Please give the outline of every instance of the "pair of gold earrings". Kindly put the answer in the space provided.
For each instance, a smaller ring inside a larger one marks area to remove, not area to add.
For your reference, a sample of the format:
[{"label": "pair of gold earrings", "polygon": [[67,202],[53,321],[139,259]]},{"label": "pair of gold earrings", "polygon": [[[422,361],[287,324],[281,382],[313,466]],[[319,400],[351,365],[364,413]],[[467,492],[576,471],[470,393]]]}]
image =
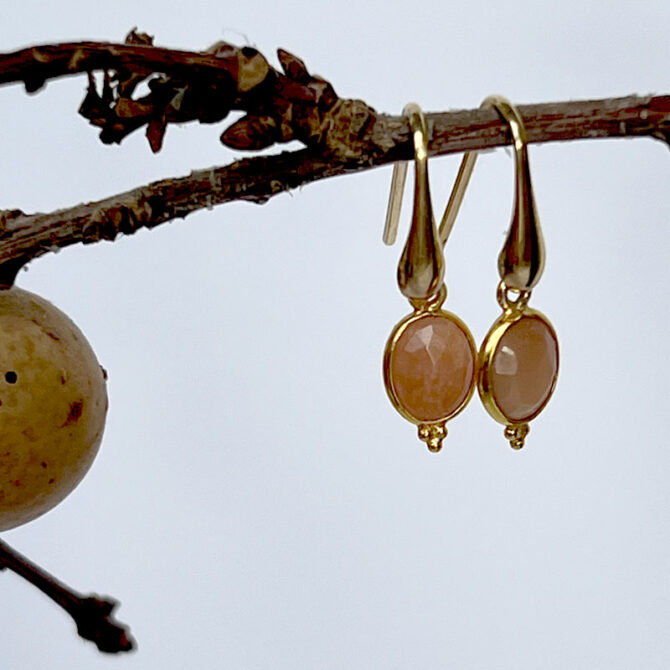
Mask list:
[{"label": "pair of gold earrings", "polygon": [[[506,427],[504,433],[513,448],[520,450],[529,431],[529,422],[542,411],[554,391],[558,370],[558,341],[553,327],[544,315],[528,306],[532,290],[537,284],[544,268],[544,247],[532,189],[524,124],[516,107],[502,96],[489,96],[481,106],[494,108],[509,127],[513,142],[515,161],[515,199],[511,226],[498,260],[500,280],[496,298],[503,312],[489,330],[478,353],[470,330],[456,315],[441,308],[446,298],[443,247],[451,231],[476,161],[476,151],[465,154],[440,226],[436,226],[432,210],[428,174],[428,130],[425,118],[419,106],[410,102],[403,111],[413,135],[415,174],[413,214],[409,235],[398,266],[398,286],[408,299],[414,311],[396,325],[387,342],[384,357],[384,381],[390,400],[402,416],[418,426],[419,437],[431,451],[439,451],[447,432],[446,423],[462,411],[472,396],[476,385],[483,404],[491,416]],[[395,164],[383,241],[390,245],[395,241],[408,163]]]}]

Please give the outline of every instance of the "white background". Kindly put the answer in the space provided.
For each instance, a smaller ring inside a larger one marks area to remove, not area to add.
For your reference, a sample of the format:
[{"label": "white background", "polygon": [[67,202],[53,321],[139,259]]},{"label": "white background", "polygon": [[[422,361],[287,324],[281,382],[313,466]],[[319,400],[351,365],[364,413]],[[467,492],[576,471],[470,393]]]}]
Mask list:
[{"label": "white background", "polygon": [[[453,423],[442,454],[430,454],[388,402],[381,378],[381,353],[392,326],[409,310],[394,281],[400,247],[386,249],[380,241],[390,167],[315,184],[265,204],[230,204],[111,243],[73,247],[32,262],[17,283],[53,301],[80,326],[109,372],[110,412],[101,452],[88,476],[68,499],[47,515],[2,537],[80,591],[111,594],[123,601],[117,616],[131,625],[140,650],[122,658],[107,658],[76,636],[69,617],[12,573],[0,573],[0,654],[3,668],[413,669],[664,669],[670,666],[670,452],[668,445],[667,293],[670,280],[670,153],[658,140],[584,141],[531,147],[531,165],[548,254],[546,273],[531,302],[554,322],[561,342],[561,372],[554,398],[532,428],[525,450],[513,452],[476,398]],[[487,94],[502,93],[519,103],[670,92],[667,0],[635,3],[589,2],[295,2],[36,2],[2,2],[0,28],[3,52],[38,43],[86,39],[121,41],[133,25],[156,36],[157,45],[199,50],[220,39],[257,46],[274,64],[276,47],[287,48],[332,82],[340,96],[362,98],[380,111],[396,113],[411,99],[429,110],[476,107]],[[226,124],[169,128],[162,153],[152,155],[141,132],[109,148],[76,112],[86,85],[82,76],[53,82],[31,97],[17,84],[0,89],[0,207],[45,212],[100,198],[158,179],[229,162],[237,157],[217,141]],[[450,308],[467,322],[479,342],[496,315],[496,258],[511,215],[512,163],[504,151],[482,157],[446,252]],[[430,162],[435,209],[441,211],[459,161],[457,156]]]}]

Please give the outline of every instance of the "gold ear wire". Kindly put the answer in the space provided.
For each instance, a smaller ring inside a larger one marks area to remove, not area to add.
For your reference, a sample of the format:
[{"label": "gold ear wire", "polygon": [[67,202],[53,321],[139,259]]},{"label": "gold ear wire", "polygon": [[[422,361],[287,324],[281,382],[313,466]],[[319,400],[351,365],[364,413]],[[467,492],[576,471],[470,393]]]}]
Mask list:
[{"label": "gold ear wire", "polygon": [[[403,110],[403,115],[407,120],[413,136],[415,177],[412,222],[406,243],[398,267],[398,284],[403,295],[410,299],[425,300],[433,296],[439,291],[444,275],[444,263],[442,250],[434,219],[431,201],[428,174],[428,129],[424,114],[416,103],[409,103]],[[394,165],[392,181],[384,233],[384,241],[391,245],[396,239],[407,168],[407,162]]]},{"label": "gold ear wire", "polygon": [[408,165],[407,161],[394,163],[393,168],[391,185],[383,235],[383,241],[387,246],[392,246],[396,241],[407,173]]},{"label": "gold ear wire", "polygon": [[[544,244],[534,198],[528,158],[526,133],[522,118],[517,108],[503,96],[494,95],[486,98],[481,104],[482,108],[492,107],[507,122],[512,136],[515,159],[515,196],[512,220],[506,240],[498,260],[499,274],[505,288],[524,293],[529,292],[539,281],[543,272],[545,259]],[[451,195],[440,224],[440,237],[443,241],[447,239],[462,203],[477,157],[477,152],[467,152],[462,161]]]}]

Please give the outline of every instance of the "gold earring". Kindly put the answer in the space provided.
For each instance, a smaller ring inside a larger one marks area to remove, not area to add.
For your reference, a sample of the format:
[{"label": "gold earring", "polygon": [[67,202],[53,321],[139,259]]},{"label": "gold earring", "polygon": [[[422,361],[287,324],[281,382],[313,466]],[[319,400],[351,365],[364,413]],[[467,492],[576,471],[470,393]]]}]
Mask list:
[{"label": "gold earring", "polygon": [[[417,425],[419,438],[426,443],[430,451],[438,452],[447,433],[446,423],[463,409],[474,392],[476,347],[471,333],[462,321],[452,313],[442,310],[446,295],[442,246],[433,216],[428,179],[428,132],[425,118],[418,104],[410,103],[403,110],[413,135],[415,172],[414,201],[411,227],[398,267],[398,283],[400,290],[408,299],[414,310],[395,326],[386,344],[383,366],[385,387],[393,405],[404,418]],[[392,245],[396,237],[407,163],[395,164],[383,241]]]},{"label": "gold earring", "polygon": [[[559,357],[557,336],[550,322],[542,313],[528,307],[531,291],[538,283],[544,268],[544,246],[533,194],[528,158],[526,134],[522,118],[517,108],[502,96],[490,96],[484,100],[481,107],[493,107],[508,125],[512,136],[515,160],[515,200],[511,225],[498,261],[500,280],[497,291],[497,300],[503,311],[487,333],[478,355],[478,391],[484,405],[491,416],[506,427],[504,433],[513,448],[520,450],[529,431],[529,422],[541,412],[551,397],[557,380]],[[464,157],[444,218],[445,227],[453,225],[477,157],[476,152],[469,152]]]}]

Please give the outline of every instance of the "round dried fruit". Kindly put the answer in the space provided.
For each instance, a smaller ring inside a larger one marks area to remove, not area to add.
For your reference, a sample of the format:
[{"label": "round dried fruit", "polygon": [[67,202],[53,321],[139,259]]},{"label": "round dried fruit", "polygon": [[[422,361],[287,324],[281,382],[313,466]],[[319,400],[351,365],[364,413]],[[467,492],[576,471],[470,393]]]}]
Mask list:
[{"label": "round dried fruit", "polygon": [[107,408],[105,374],[88,342],[74,323],[51,303],[32,293],[15,287],[0,291],[0,532],[28,522],[48,511],[64,499],[78,484],[91,466],[101,442]]}]

